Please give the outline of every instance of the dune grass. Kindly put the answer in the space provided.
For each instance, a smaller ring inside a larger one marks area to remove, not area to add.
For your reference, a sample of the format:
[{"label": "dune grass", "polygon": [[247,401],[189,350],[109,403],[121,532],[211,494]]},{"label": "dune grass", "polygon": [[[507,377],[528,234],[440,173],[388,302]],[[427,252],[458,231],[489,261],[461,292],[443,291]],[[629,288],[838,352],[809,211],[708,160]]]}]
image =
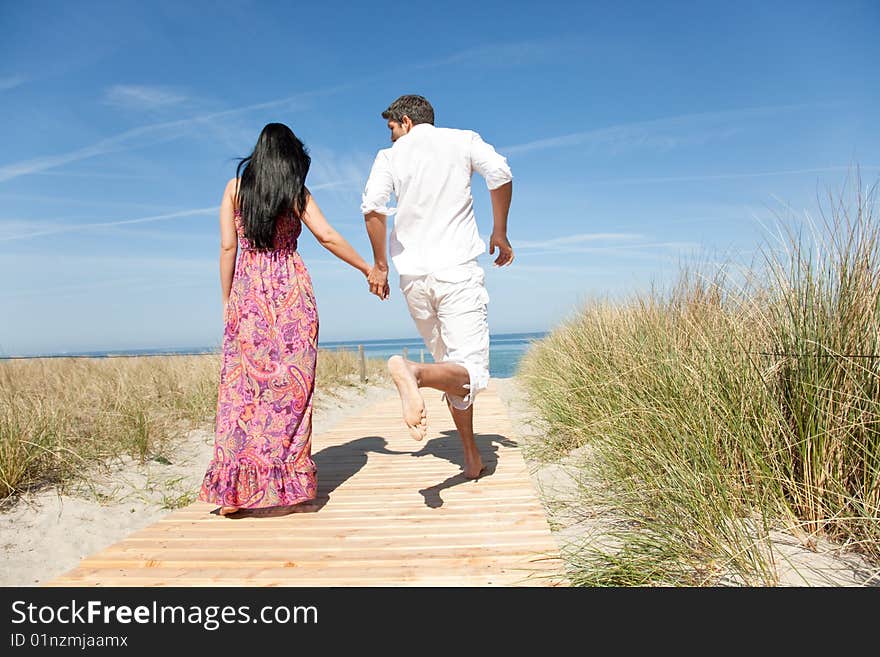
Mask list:
[{"label": "dune grass", "polygon": [[[95,464],[120,456],[161,460],[180,432],[189,428],[211,428],[216,407],[220,365],[219,354],[139,357],[87,358],[42,358],[0,361],[0,499],[7,499],[15,493],[49,484],[65,485]],[[316,383],[319,394],[329,394],[342,386],[359,386],[357,352],[320,351]],[[368,381],[383,380],[385,363],[377,359],[366,359]]]},{"label": "dune grass", "polygon": [[819,220],[786,223],[780,242],[768,240],[761,261],[744,272],[733,267],[684,271],[674,289],[643,294],[626,303],[592,303],[530,350],[519,370],[535,404],[552,429],[540,456],[550,460],[588,443],[597,457],[591,467],[607,485],[584,492],[613,507],[618,521],[610,536],[614,549],[585,543],[572,559],[575,583],[587,585],[713,585],[724,583],[775,585],[773,531],[792,532],[807,544],[823,536],[874,559],[880,558],[880,231],[875,208],[876,186],[866,191],[858,180],[849,190],[829,199]]}]

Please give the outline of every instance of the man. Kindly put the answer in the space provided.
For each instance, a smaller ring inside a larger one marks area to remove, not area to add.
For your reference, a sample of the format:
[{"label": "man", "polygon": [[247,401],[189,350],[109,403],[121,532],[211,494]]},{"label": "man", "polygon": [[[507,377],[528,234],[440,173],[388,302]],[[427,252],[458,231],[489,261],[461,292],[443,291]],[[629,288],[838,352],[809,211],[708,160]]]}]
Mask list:
[{"label": "man", "polygon": [[[489,332],[487,320],[488,294],[484,286],[484,273],[476,258],[487,249],[477,230],[470,185],[474,170],[483,176],[490,191],[494,220],[488,253],[499,252],[494,265],[503,266],[513,263],[514,255],[507,237],[507,223],[512,191],[512,176],[506,161],[474,131],[434,127],[434,109],[426,99],[413,94],[399,97],[382,114],[391,132],[392,147],[378,151],[363,195],[362,210],[376,263],[368,279],[371,292],[384,299],[389,295],[386,237],[386,216],[396,214],[390,241],[390,256],[400,276],[400,287],[416,325],[436,363],[422,365],[394,355],[387,365],[401,397],[404,421],[414,439],[423,440],[427,433],[427,419],[420,386],[442,390],[464,447],[466,478],[477,479],[484,467],[473,438],[473,404],[475,396],[489,384]],[[397,196],[397,208],[387,208],[392,192]]]}]

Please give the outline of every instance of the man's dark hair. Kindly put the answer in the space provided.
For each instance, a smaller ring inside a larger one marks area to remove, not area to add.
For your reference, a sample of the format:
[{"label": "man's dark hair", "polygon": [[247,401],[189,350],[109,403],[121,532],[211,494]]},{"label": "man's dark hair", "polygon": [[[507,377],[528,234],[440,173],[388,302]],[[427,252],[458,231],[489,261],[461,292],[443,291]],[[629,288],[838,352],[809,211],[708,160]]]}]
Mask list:
[{"label": "man's dark hair", "polygon": [[401,123],[404,116],[408,116],[412,121],[414,125],[423,123],[434,124],[434,112],[433,108],[427,99],[418,95],[403,95],[395,100],[386,110],[382,112],[382,117],[387,120],[391,120]]}]

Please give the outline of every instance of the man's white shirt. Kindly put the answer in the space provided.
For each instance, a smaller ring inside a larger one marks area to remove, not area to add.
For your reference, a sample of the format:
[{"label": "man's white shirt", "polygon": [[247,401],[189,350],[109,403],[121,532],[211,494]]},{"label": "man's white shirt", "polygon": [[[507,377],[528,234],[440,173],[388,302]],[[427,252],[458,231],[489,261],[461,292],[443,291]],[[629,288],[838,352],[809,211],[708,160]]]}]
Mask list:
[{"label": "man's white shirt", "polygon": [[[392,147],[380,150],[374,161],[362,200],[361,213],[375,212],[395,216],[390,242],[390,255],[399,274],[406,275],[424,275],[459,265],[474,259],[486,251],[486,244],[480,237],[473,209],[470,178],[475,171],[483,176],[489,189],[495,189],[513,180],[505,158],[473,131],[437,127],[425,123],[415,125],[409,132],[396,140]],[[387,207],[393,192],[397,199],[397,208]]]}]

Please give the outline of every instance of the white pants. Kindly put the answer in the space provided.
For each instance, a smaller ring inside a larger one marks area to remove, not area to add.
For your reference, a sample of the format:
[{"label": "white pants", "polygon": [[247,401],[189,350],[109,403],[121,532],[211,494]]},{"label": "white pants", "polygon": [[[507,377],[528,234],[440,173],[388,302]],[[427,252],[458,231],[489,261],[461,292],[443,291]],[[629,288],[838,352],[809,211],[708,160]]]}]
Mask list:
[{"label": "white pants", "polygon": [[475,260],[458,266],[421,276],[400,275],[400,286],[412,317],[428,349],[437,363],[453,363],[463,366],[469,373],[468,394],[463,397],[446,394],[446,398],[455,409],[465,410],[471,406],[476,395],[489,385],[489,331],[487,319],[487,307],[489,296],[484,284],[484,271]]}]

